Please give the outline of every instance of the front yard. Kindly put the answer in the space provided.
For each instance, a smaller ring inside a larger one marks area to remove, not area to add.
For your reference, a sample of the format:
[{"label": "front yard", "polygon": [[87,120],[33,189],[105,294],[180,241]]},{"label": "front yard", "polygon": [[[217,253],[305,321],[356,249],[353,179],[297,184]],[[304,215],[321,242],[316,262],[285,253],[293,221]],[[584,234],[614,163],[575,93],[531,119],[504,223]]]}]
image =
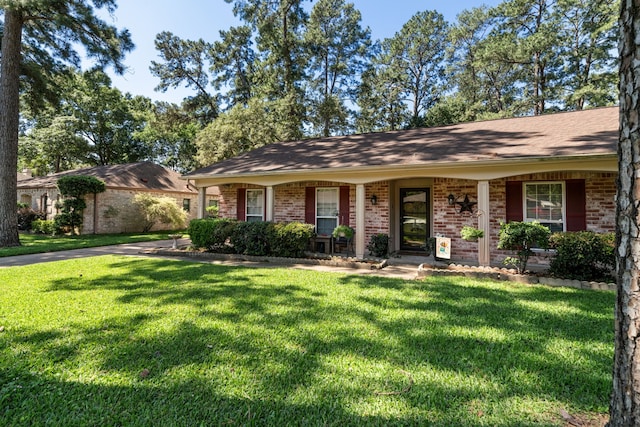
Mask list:
[{"label": "front yard", "polygon": [[0,425],[350,425],[521,426],[564,425],[563,411],[583,419],[608,412],[613,348],[613,293],[525,285],[450,277],[427,278],[424,282],[280,269],[251,269],[174,261],[107,256],[0,270]]}]

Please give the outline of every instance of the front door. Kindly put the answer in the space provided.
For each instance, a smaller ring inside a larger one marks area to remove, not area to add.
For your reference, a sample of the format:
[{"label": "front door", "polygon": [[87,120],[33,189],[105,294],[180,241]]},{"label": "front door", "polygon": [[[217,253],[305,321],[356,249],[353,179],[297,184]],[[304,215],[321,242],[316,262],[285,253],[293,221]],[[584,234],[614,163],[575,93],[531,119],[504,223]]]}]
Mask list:
[{"label": "front door", "polygon": [[419,251],[424,251],[430,232],[430,219],[429,215],[430,209],[430,192],[428,188],[400,188],[400,214],[402,221],[400,229],[400,235],[401,241],[400,245],[402,250]]}]

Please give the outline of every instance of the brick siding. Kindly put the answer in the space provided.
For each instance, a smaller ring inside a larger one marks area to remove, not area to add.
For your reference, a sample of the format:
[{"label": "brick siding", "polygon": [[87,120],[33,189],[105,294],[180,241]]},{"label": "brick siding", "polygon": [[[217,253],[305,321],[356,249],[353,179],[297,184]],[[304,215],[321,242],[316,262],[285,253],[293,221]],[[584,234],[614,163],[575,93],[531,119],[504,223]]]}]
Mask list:
[{"label": "brick siding", "polygon": [[[506,192],[505,188],[507,180],[530,181],[564,181],[570,179],[584,179],[587,194],[586,203],[587,229],[597,232],[609,232],[615,230],[615,181],[618,174],[612,173],[584,172],[560,172],[554,173],[530,174],[489,181],[490,203],[489,219],[490,225],[489,237],[492,263],[499,264],[505,256],[512,255],[497,249],[498,238],[500,223],[505,220],[506,204]],[[433,202],[432,213],[432,235],[450,237],[452,241],[452,261],[462,261],[477,262],[478,243],[461,240],[460,229],[466,225],[478,227],[477,204],[472,212],[458,212],[456,208],[448,204],[448,197],[451,193],[460,201],[468,194],[470,200],[477,202],[477,181],[442,178],[434,178],[431,189]],[[391,203],[390,198],[390,183],[386,180],[365,185],[365,245],[369,242],[372,235],[379,233],[393,235],[397,233],[390,223]],[[274,220],[278,222],[305,221],[305,188],[310,186],[317,187],[338,187],[344,184],[338,182],[322,181],[310,181],[284,184],[274,187],[275,204],[274,209]],[[242,184],[220,186],[219,213],[221,217],[236,218],[236,200],[238,188],[264,188],[257,186],[249,186]],[[350,224],[355,227],[355,207],[356,189],[355,185],[350,185]],[[544,258],[532,259],[532,263],[545,263]],[[375,194],[377,198],[377,204],[372,206],[370,199]]]}]

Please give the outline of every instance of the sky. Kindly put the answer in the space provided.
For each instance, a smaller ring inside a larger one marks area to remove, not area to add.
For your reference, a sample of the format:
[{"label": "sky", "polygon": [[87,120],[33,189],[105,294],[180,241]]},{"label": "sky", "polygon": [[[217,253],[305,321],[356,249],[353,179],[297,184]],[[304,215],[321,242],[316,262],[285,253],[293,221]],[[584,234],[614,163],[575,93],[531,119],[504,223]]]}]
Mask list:
[{"label": "sky", "polygon": [[[154,40],[157,34],[163,31],[169,31],[180,38],[193,40],[202,39],[209,42],[219,40],[219,31],[241,23],[233,16],[232,5],[222,0],[155,0],[150,2],[138,0],[118,0],[118,8],[112,16],[105,17],[107,22],[121,29],[127,27],[137,48],[127,54],[124,63],[129,69],[123,76],[117,76],[110,71],[114,86],[133,95],[143,95],[154,100],[172,102],[180,105],[183,98],[195,94],[191,89],[168,89],[165,93],[154,91],[160,81],[148,71],[151,62],[160,60],[154,45]],[[350,0],[362,14],[361,26],[370,28],[373,40],[381,40],[392,36],[417,12],[428,10],[435,10],[442,14],[448,22],[454,23],[458,14],[464,10],[483,5],[492,6],[499,4],[502,0],[452,0],[446,1],[424,0]]]}]

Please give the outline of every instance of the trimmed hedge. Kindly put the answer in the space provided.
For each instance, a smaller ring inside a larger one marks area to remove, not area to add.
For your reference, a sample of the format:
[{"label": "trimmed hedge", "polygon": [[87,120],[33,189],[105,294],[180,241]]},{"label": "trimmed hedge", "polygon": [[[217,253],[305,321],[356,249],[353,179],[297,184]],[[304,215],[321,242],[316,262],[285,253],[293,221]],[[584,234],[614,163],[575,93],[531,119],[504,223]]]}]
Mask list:
[{"label": "trimmed hedge", "polygon": [[314,226],[297,222],[285,223],[277,223],[260,221],[250,222],[239,222],[229,219],[217,218],[215,219],[200,219],[192,220],[187,231],[191,237],[192,244],[196,247],[206,249],[212,252],[220,252],[259,256],[298,257],[303,257],[305,252],[314,233]]},{"label": "trimmed hedge", "polygon": [[271,253],[278,254],[274,256],[299,258],[304,256],[309,244],[310,239],[314,236],[314,225],[297,222],[291,222],[289,223],[272,223],[270,230],[270,235]]},{"label": "trimmed hedge", "polygon": [[213,219],[197,219],[191,220],[187,232],[190,236],[193,245],[198,248],[204,248],[207,250],[217,252],[232,252],[229,241],[233,230],[237,222],[235,220],[223,218],[217,218]]},{"label": "trimmed hedge", "polygon": [[570,232],[554,233],[550,239],[550,246],[557,252],[551,260],[549,272],[555,276],[568,279],[595,281],[610,281],[615,267],[614,243],[615,239],[614,233],[601,234],[589,231],[582,231],[578,232]]}]

